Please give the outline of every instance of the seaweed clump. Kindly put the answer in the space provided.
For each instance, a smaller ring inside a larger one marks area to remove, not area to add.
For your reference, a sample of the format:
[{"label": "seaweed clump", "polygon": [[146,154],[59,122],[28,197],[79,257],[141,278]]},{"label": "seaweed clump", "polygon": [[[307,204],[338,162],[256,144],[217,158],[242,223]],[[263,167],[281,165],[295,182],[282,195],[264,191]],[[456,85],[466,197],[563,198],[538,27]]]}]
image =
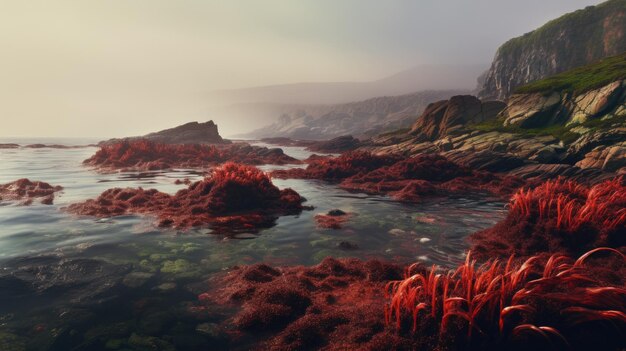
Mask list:
[{"label": "seaweed clump", "polygon": [[457,164],[440,155],[432,154],[421,154],[407,159],[396,155],[377,155],[363,151],[356,151],[347,153],[335,158],[310,160],[309,165],[304,169],[300,168],[274,171],[271,175],[281,178],[293,178],[320,179],[330,181],[340,181],[339,187],[352,191],[359,191],[371,194],[388,194],[397,200],[409,202],[419,202],[423,197],[482,191],[501,196],[507,196],[526,183],[520,178],[488,172],[475,171]]},{"label": "seaweed clump", "polygon": [[241,143],[224,145],[185,144],[168,144],[155,142],[143,139],[137,140],[126,140],[104,145],[92,156],[84,161],[85,165],[93,166],[103,171],[126,170],[160,170],[174,168],[201,168],[229,162],[233,162],[252,165],[271,164],[296,164],[301,162],[287,155],[280,148],[270,149]]},{"label": "seaweed clump", "polygon": [[551,180],[533,188],[521,189],[510,200],[508,216],[496,225],[471,236],[474,245],[473,250],[482,257],[505,256],[512,254],[527,256],[542,252],[559,252],[578,255],[588,250],[603,246],[618,248],[626,245],[626,189],[623,178],[616,178],[591,186],[560,178],[555,180]]},{"label": "seaweed clump", "polygon": [[161,192],[154,189],[146,190],[139,188],[115,188],[106,190],[97,198],[69,206],[66,210],[77,214],[101,217],[108,217],[134,213],[152,214],[157,216],[159,226],[164,227],[187,228],[207,224],[214,229],[251,229],[272,226],[277,216],[300,213],[304,208],[301,203],[305,201],[297,192],[289,188],[281,190],[274,185],[266,174],[255,167],[230,163],[226,163],[221,167],[214,169],[211,174],[202,180],[193,183],[173,195]]},{"label": "seaweed clump", "polygon": [[322,349],[327,350],[410,349],[411,341],[397,337],[392,329],[386,327],[383,319],[384,307],[380,302],[384,300],[383,292],[386,282],[401,278],[402,270],[400,266],[375,260],[341,259],[327,258],[316,266],[274,267],[262,263],[235,269],[223,278],[219,290],[200,294],[200,310],[204,304],[210,307],[213,303],[242,306],[240,310],[232,319],[225,321],[225,328],[234,327],[241,332],[270,337],[256,345],[255,349],[280,350],[299,350]]},{"label": "seaweed clump", "polygon": [[61,191],[63,188],[60,186],[53,186],[48,183],[39,181],[33,181],[24,178],[5,184],[0,184],[0,201],[20,201],[20,204],[25,205],[31,205],[36,198],[43,204],[52,205],[54,200],[54,193]]}]

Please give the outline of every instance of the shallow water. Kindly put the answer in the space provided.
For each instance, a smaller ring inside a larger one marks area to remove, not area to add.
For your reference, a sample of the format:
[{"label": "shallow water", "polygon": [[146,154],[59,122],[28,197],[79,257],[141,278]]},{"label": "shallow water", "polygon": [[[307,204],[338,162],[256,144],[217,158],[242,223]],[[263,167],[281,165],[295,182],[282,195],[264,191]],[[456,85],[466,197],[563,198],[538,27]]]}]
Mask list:
[{"label": "shallow water", "polygon": [[[199,228],[184,232],[155,228],[153,218],[142,216],[125,216],[102,220],[72,215],[63,211],[63,206],[97,196],[104,190],[114,187],[141,187],[173,192],[185,186],[173,184],[176,179],[200,179],[203,172],[196,170],[180,170],[156,172],[100,174],[80,164],[96,151],[95,146],[72,149],[0,149],[0,184],[24,177],[63,186],[65,191],[55,197],[55,205],[18,206],[14,204],[0,204],[0,295],[0,350],[8,349],[8,345],[35,350],[104,349],[102,344],[85,345],[98,333],[100,339],[121,340],[120,348],[129,347],[129,335],[160,337],[173,334],[170,326],[150,329],[141,326],[156,319],[150,312],[147,317],[133,312],[133,304],[143,301],[150,306],[149,311],[178,311],[186,304],[192,302],[214,274],[233,266],[264,261],[274,264],[317,264],[327,256],[390,259],[404,263],[417,261],[449,267],[463,259],[467,247],[466,236],[474,231],[489,227],[504,216],[504,203],[478,195],[474,198],[439,198],[412,205],[398,203],[382,196],[349,193],[332,184],[313,180],[273,180],[279,188],[291,187],[309,200],[304,204],[316,207],[299,215],[279,218],[274,227],[255,233],[212,234],[209,229]],[[354,214],[341,230],[316,229],[313,216],[335,208]],[[182,318],[169,316],[180,324],[179,329],[207,344],[206,330],[197,332],[199,320],[181,322]],[[86,144],[90,141],[12,140],[0,142]],[[287,147],[285,152],[301,160],[311,154],[299,147]],[[356,250],[342,251],[338,246],[343,240],[358,245]],[[112,326],[133,321],[125,331],[111,331]],[[278,167],[264,166],[265,171]]]}]

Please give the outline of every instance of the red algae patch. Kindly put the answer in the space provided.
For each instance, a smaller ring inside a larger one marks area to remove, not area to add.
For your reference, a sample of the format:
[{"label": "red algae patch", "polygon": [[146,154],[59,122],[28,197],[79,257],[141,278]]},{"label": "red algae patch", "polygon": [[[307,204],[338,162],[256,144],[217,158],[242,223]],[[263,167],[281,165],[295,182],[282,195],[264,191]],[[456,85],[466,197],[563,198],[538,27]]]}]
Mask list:
[{"label": "red algae patch", "polygon": [[312,159],[306,169],[295,169],[274,171],[271,175],[281,178],[294,178],[317,179],[341,181],[340,187],[347,190],[364,192],[371,194],[388,194],[399,201],[416,202],[421,201],[424,197],[448,195],[452,193],[462,193],[482,191],[501,196],[507,196],[513,193],[525,183],[521,178],[480,171],[475,171],[452,162],[440,155],[430,154],[423,154],[408,158],[404,158],[394,155],[375,155],[367,152],[357,151],[347,153],[336,158],[324,159]]},{"label": "red algae patch", "polygon": [[476,233],[471,236],[475,251],[479,256],[490,257],[497,255],[503,256],[514,254],[526,256],[541,252],[564,252],[576,255],[596,247],[605,246],[617,248],[626,245],[626,189],[623,178],[617,178],[591,186],[564,179],[550,180],[537,187],[519,190],[510,200],[508,216],[492,228]]},{"label": "red algae patch", "polygon": [[223,145],[184,144],[166,144],[140,139],[138,140],[126,140],[103,145],[93,156],[84,161],[85,165],[93,166],[103,171],[130,170],[158,170],[174,168],[202,168],[227,162],[233,162],[252,165],[269,164],[296,164],[301,162],[287,155],[280,149],[270,149],[242,143]]},{"label": "red algae patch", "polygon": [[236,269],[221,279],[221,289],[215,292],[202,294],[200,300],[204,302],[241,306],[240,310],[232,319],[225,322],[243,332],[261,337],[269,335],[267,339],[254,347],[258,349],[277,350],[309,350],[313,349],[336,350],[355,350],[410,349],[410,341],[396,337],[391,329],[384,325],[384,286],[389,281],[401,277],[402,270],[400,266],[375,260],[339,259],[327,258],[318,265],[311,267],[298,266],[277,268],[262,264],[253,265]]},{"label": "red algae patch", "polygon": [[370,152],[358,151],[353,151],[334,158],[312,158],[309,163],[306,169],[299,168],[286,170],[278,170],[273,172],[272,176],[280,178],[296,178],[311,179],[334,180],[341,180],[358,174],[372,171],[381,167],[391,165],[401,160],[401,157],[397,155],[376,155]]},{"label": "red algae patch", "polygon": [[40,201],[43,204],[52,205],[54,198],[54,193],[62,190],[62,186],[53,186],[48,183],[39,181],[30,181],[29,179],[23,178],[10,183],[0,185],[0,202],[5,201],[18,201],[23,205],[30,205],[36,199]]},{"label": "red algae patch", "polygon": [[314,217],[316,224],[317,228],[328,229],[341,229],[351,216],[350,214],[338,209],[333,209],[335,210],[331,210],[325,214],[319,214]]},{"label": "red algae patch", "polygon": [[429,272],[413,266],[406,268],[405,279],[388,283],[389,303],[385,309],[386,324],[395,328],[400,335],[416,341],[418,350],[621,350],[626,346],[623,336],[626,329],[626,292],[624,288],[626,273],[624,255],[617,250],[602,248],[587,253],[576,260],[557,254],[550,256],[533,256],[524,261],[515,261],[513,256],[504,262],[495,260],[478,267],[468,254],[466,262],[452,272],[442,272],[433,267]]},{"label": "red algae patch", "polygon": [[155,190],[113,188],[105,191],[98,198],[68,206],[67,211],[78,214],[100,217],[107,217],[135,213],[153,214],[157,216],[159,226],[181,228],[206,225],[216,229],[252,229],[272,226],[277,216],[300,213],[303,209],[302,203],[306,200],[291,188],[281,190],[274,186],[267,175],[255,167],[231,163],[227,163],[216,169],[203,180],[190,184],[188,188],[180,190],[174,195],[163,193]]}]

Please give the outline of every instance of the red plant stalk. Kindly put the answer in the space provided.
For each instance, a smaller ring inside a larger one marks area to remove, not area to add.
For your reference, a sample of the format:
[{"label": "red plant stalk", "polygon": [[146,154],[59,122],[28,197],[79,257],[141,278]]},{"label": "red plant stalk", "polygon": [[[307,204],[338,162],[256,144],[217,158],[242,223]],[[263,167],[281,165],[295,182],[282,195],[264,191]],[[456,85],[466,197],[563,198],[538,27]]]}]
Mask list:
[{"label": "red plant stalk", "polygon": [[[477,267],[469,252],[465,262],[452,274],[436,274],[436,266],[427,273],[407,274],[404,280],[387,283],[386,292],[390,302],[385,312],[388,325],[393,319],[396,329],[401,330],[410,323],[412,335],[417,335],[421,327],[430,320],[438,323],[438,328],[441,338],[447,333],[452,319],[460,321],[466,330],[468,343],[476,330],[482,339],[495,335],[499,339],[514,338],[525,332],[539,335],[549,341],[554,338],[567,342],[556,326],[539,326],[525,322],[533,319],[544,300],[565,306],[562,310],[563,317],[559,325],[566,328],[580,323],[600,320],[620,323],[626,328],[626,315],[622,311],[626,298],[626,288],[606,286],[585,274],[585,260],[596,253],[605,251],[618,255],[623,262],[624,256],[620,251],[610,248],[598,248],[587,253],[574,262],[566,256],[555,254],[542,265],[537,257],[531,257],[520,264],[515,263],[512,255],[504,265],[497,259]],[[559,293],[557,289],[571,289],[571,293]],[[414,269],[413,265],[406,273]]]}]

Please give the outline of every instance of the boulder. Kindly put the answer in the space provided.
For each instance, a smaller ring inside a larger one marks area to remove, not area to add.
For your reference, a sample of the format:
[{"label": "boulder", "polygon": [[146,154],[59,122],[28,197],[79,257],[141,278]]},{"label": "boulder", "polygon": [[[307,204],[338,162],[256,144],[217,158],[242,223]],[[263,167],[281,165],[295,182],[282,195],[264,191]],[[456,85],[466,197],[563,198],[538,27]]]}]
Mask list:
[{"label": "boulder", "polygon": [[518,126],[524,128],[540,127],[552,124],[556,121],[557,112],[561,104],[562,99],[560,93],[553,93],[549,95],[544,95],[540,93],[532,94],[514,94],[508,101],[507,107],[500,113],[500,117],[504,120],[504,126]]},{"label": "boulder", "polygon": [[480,123],[488,119],[494,118],[505,106],[504,102],[496,101],[492,101],[482,102],[476,97],[469,95],[452,96],[450,99],[430,104],[411,129],[411,133],[418,136],[422,139],[432,141],[450,135],[458,135],[465,131],[465,125]]},{"label": "boulder", "polygon": [[610,172],[617,172],[622,168],[626,167],[626,142],[622,142],[611,146],[598,146],[586,154],[582,160],[576,163],[576,166],[584,169],[587,168],[595,168]]},{"label": "boulder", "polygon": [[570,119],[568,120],[567,125],[578,124],[583,123],[592,118],[600,115],[612,110],[622,93],[624,82],[622,81],[616,81],[597,89],[584,93],[573,98],[573,107]]}]

